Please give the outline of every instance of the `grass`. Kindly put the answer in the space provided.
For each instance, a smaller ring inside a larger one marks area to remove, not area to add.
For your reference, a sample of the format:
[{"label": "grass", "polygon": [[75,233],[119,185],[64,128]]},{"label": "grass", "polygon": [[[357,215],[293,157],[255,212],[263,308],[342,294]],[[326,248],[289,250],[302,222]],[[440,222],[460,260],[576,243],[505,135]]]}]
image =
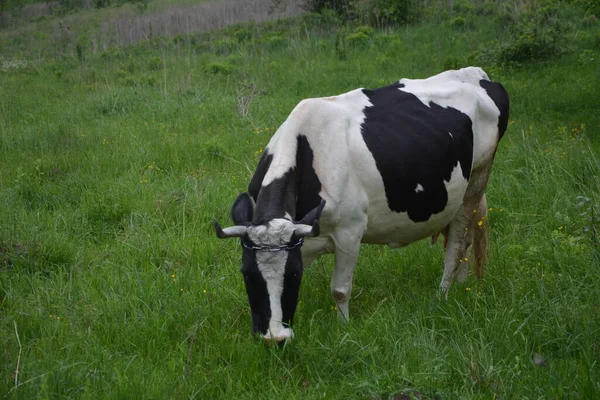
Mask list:
[{"label": "grass", "polygon": [[[192,37],[162,38],[80,60],[74,54],[24,65],[3,64],[0,74],[0,394],[9,398],[391,398],[597,398],[600,391],[600,260],[598,250],[598,223],[600,123],[600,72],[597,62],[600,52],[594,41],[600,27],[573,6],[561,5],[560,14],[568,28],[563,34],[565,51],[550,60],[517,64],[484,63],[487,71],[506,86],[512,101],[510,128],[500,145],[488,190],[492,244],[491,260],[484,281],[453,286],[448,303],[435,298],[442,271],[443,250],[424,241],[400,250],[364,246],[357,269],[350,325],[339,324],[328,289],[333,258],[324,257],[306,270],[296,320],[296,339],[284,348],[267,346],[250,336],[250,317],[241,277],[239,244],[215,239],[211,224],[213,217],[226,224],[232,200],[245,188],[261,152],[273,132],[302,98],[342,93],[357,87],[378,87],[402,77],[424,77],[441,71],[449,60],[466,65],[480,52],[504,43],[510,35],[494,13],[483,18],[467,15],[469,23],[457,29],[453,12],[433,12],[415,26],[377,31],[365,42],[336,49],[336,36],[352,34],[355,28],[324,24],[317,16],[233,28]],[[248,31],[250,39],[239,41],[241,29]]]}]

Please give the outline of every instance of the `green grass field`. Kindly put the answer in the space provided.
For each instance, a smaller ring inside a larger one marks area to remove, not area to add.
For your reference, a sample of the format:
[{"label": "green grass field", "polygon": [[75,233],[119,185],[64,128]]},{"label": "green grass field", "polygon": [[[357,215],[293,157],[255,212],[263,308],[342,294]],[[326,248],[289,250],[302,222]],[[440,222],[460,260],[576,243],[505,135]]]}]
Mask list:
[{"label": "green grass field", "polygon": [[[123,49],[112,48],[96,53],[71,51],[60,58],[27,58],[46,50],[4,46],[0,77],[0,398],[242,399],[307,398],[344,399],[567,398],[594,399],[600,396],[600,260],[598,231],[600,183],[600,21],[574,5],[556,3],[561,34],[552,33],[551,54],[532,61],[498,61],[501,43],[513,43],[517,52],[527,35],[514,39],[499,6],[494,2],[484,14],[474,7],[430,6],[418,25],[365,32],[365,38],[351,39],[357,28],[336,23],[329,15],[234,27],[201,35],[158,38]],[[237,194],[245,189],[267,140],[302,98],[339,94],[358,87],[376,88],[404,77],[427,77],[447,68],[478,64],[507,88],[512,100],[509,128],[499,147],[487,193],[490,209],[491,253],[484,280],[453,285],[447,302],[437,299],[437,287],[442,275],[443,246],[424,241],[399,250],[364,245],[356,272],[349,325],[339,323],[328,288],[334,258],[324,256],[305,271],[295,323],[296,338],[282,349],[252,338],[249,309],[242,281],[239,243],[217,239],[211,227],[213,217],[228,225],[230,207]]]}]

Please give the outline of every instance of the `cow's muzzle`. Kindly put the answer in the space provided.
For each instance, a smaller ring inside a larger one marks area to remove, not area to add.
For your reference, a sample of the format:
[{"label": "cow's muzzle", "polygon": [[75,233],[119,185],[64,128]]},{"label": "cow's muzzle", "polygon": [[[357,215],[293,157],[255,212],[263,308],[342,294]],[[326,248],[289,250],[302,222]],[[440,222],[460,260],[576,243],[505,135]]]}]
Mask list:
[{"label": "cow's muzzle", "polygon": [[290,328],[283,327],[275,331],[269,329],[266,334],[262,335],[262,337],[265,341],[270,342],[282,343],[293,338],[294,336],[293,330]]}]

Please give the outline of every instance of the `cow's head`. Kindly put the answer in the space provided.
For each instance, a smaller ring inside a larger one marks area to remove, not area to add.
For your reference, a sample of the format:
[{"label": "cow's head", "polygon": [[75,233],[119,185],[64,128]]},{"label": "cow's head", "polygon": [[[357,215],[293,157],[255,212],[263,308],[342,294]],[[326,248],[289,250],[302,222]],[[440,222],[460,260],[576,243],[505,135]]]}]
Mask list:
[{"label": "cow's head", "polygon": [[235,226],[222,229],[216,220],[213,222],[218,238],[240,237],[242,249],[242,272],[252,314],[252,332],[259,334],[265,339],[279,342],[293,337],[291,326],[297,304],[299,291],[303,270],[301,251],[304,236],[319,236],[319,225],[318,220],[325,205],[325,201],[311,211],[298,223],[286,218],[276,218],[265,221],[253,221],[254,204],[248,193],[241,193],[233,204],[231,215]]}]

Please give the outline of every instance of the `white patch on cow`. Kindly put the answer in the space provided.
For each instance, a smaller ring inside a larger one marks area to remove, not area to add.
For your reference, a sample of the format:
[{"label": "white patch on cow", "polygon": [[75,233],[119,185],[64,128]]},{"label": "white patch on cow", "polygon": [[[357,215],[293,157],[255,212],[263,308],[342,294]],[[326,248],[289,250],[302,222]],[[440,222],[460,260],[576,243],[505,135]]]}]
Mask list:
[{"label": "white patch on cow", "polygon": [[341,173],[331,174],[331,167],[340,168],[347,165],[347,161],[352,158],[349,154],[350,141],[358,139],[362,140],[360,133],[360,127],[365,117],[363,112],[364,108],[372,105],[360,88],[335,97],[307,99],[301,101],[294,109],[288,118],[280,127],[272,138],[267,146],[269,153],[274,155],[269,169],[263,179],[262,186],[265,186],[279,178],[296,165],[297,135],[305,135],[313,152],[313,166],[319,177],[322,187],[340,187],[341,182],[350,171],[345,171]]},{"label": "white patch on cow", "polygon": [[416,193],[423,192],[424,190],[423,186],[421,184],[417,184],[416,189],[415,187],[415,191]]},{"label": "white patch on cow", "polygon": [[449,181],[444,181],[445,186],[448,194],[448,201],[445,209],[454,210],[454,214],[458,209],[463,201],[464,194],[468,185],[468,181],[464,178],[462,169],[460,163],[457,163],[453,170]]},{"label": "white patch on cow", "polygon": [[454,138],[451,132],[448,132],[451,138],[454,139]]},{"label": "white patch on cow", "polygon": [[[259,270],[266,283],[270,304],[271,314],[271,318],[269,322],[269,329],[265,337],[267,339],[283,340],[293,336],[292,330],[283,326],[282,321],[282,314],[281,297],[284,287],[284,279],[285,267],[288,255],[287,251],[268,252],[266,251],[256,251],[256,258]],[[286,219],[274,219],[265,225],[251,226],[248,230],[248,234],[251,241],[257,245],[262,246],[277,246],[286,244],[290,241],[295,228],[294,224],[290,221]]]}]

